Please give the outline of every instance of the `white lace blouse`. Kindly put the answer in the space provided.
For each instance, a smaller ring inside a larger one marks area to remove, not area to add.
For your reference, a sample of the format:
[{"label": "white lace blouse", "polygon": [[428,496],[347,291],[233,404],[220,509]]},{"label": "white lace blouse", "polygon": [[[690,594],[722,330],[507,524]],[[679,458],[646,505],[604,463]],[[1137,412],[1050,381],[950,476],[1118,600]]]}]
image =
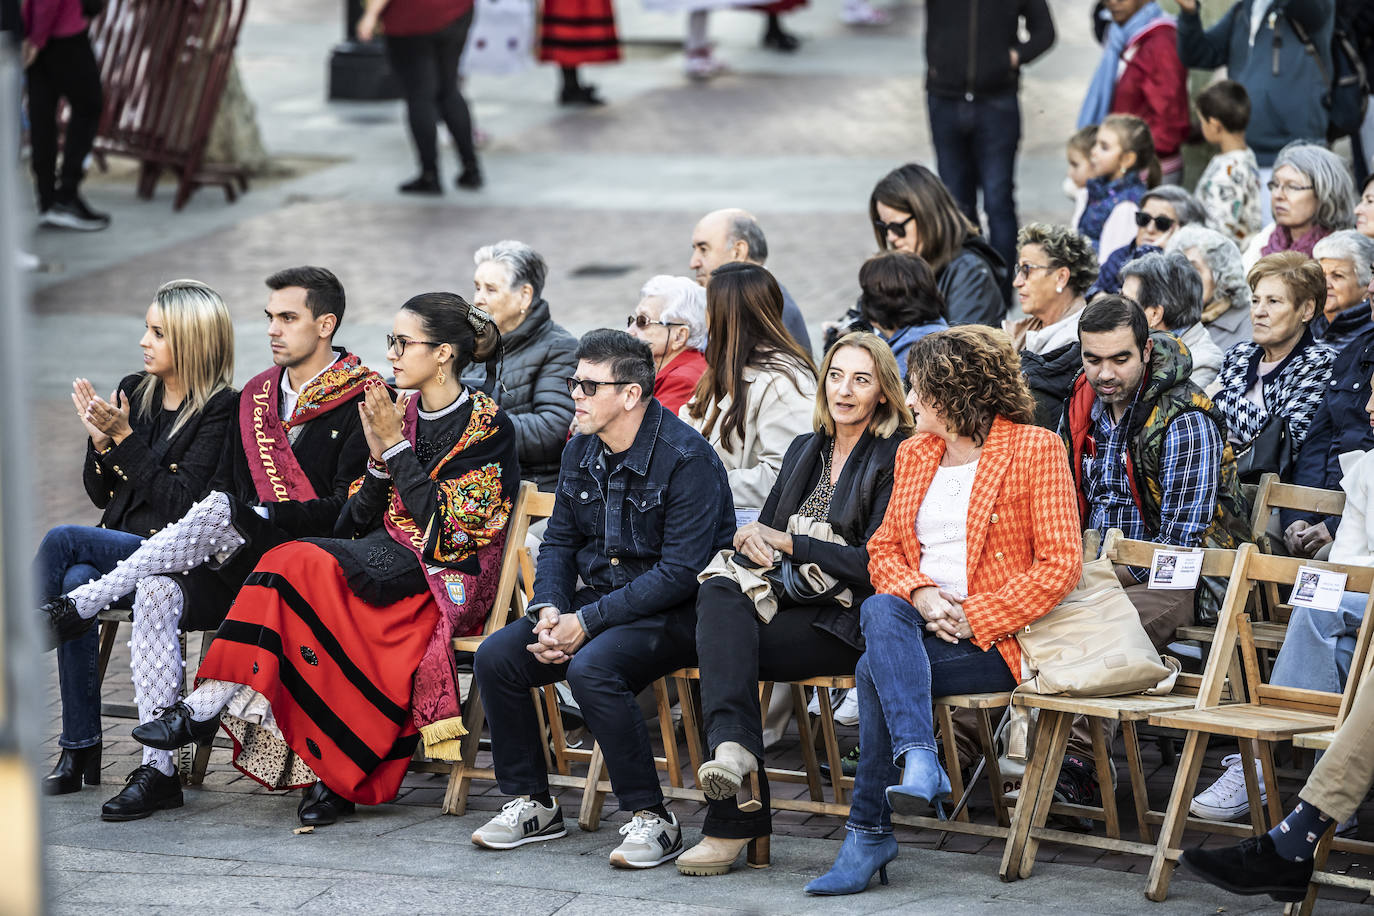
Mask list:
[{"label": "white lace blouse", "polygon": [[929,489],[918,510],[915,523],[916,535],[922,547],[919,563],[921,572],[930,577],[940,588],[962,597],[967,595],[967,537],[969,500],[978,465],[976,460],[964,465],[949,467],[938,467]]}]

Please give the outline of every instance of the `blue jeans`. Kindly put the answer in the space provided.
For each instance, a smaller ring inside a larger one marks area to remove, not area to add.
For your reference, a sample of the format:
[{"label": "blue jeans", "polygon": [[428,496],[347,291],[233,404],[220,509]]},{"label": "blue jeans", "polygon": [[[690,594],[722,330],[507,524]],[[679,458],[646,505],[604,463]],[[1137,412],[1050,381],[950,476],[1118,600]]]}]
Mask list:
[{"label": "blue jeans", "polygon": [[1270,680],[1273,685],[1331,692],[1342,692],[1349,673],[1358,630],[1363,618],[1368,595],[1346,591],[1338,611],[1334,612],[1297,607],[1293,608],[1283,645],[1274,663]]},{"label": "blue jeans", "polygon": [[983,208],[987,215],[989,243],[1003,259],[1009,271],[1016,262],[1017,219],[1014,195],[1016,158],[1021,134],[1021,117],[1016,92],[967,99],[927,95],[928,111],[939,176],[963,212],[977,225],[981,225],[978,210],[978,190],[983,192]]},{"label": "blue jeans", "polygon": [[[48,531],[41,543],[33,565],[34,584],[40,601],[69,591],[112,570],[118,561],[127,558],[139,547],[142,539],[134,534],[97,527],[62,525]],[[57,652],[62,710],[62,731],[58,742],[62,748],[77,749],[92,746],[101,741],[100,683],[98,679],[99,627],[92,627],[85,634],[58,647]]]},{"label": "blue jeans", "polygon": [[847,827],[852,830],[873,834],[891,832],[891,811],[886,800],[886,788],[900,781],[900,763],[907,751],[920,748],[936,751],[931,697],[976,692],[1010,690],[1017,684],[996,648],[984,651],[965,639],[953,645],[924,630],[925,621],[909,602],[882,593],[863,601],[860,618],[867,648],[856,669],[859,704],[861,751]]}]

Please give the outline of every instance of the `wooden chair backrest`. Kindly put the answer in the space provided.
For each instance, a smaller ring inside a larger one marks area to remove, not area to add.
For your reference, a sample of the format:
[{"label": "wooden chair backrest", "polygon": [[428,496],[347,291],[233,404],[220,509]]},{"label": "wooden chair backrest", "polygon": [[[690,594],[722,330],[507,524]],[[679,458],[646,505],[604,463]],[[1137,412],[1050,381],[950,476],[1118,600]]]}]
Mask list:
[{"label": "wooden chair backrest", "polygon": [[[1329,712],[1344,717],[1360,677],[1349,677],[1346,689],[1340,694],[1263,684],[1249,617],[1246,613],[1247,597],[1256,587],[1291,586],[1295,581],[1300,567],[1307,566],[1344,573],[1347,577],[1345,590],[1368,595],[1374,585],[1374,567],[1363,567],[1263,554],[1252,544],[1243,544],[1238,552],[1236,568],[1230,579],[1198,694],[1198,708],[1215,707],[1220,701],[1227,675],[1238,651],[1247,683],[1247,701],[1256,705]],[[1371,597],[1366,604],[1366,613],[1357,635],[1351,672],[1363,672],[1368,662],[1370,636],[1374,629],[1374,613],[1370,613]]]},{"label": "wooden chair backrest", "polygon": [[1346,498],[1343,491],[1308,487],[1280,482],[1277,474],[1270,473],[1262,476],[1255,498],[1252,516],[1252,540],[1258,544],[1265,544],[1264,536],[1274,509],[1288,509],[1324,515],[1342,515]]},{"label": "wooden chair backrest", "polygon": [[556,495],[539,491],[534,483],[527,481],[521,484],[510,518],[496,595],[483,632],[490,636],[517,616],[523,615],[532,592],[533,564],[525,542],[532,523],[551,516]]},{"label": "wooden chair backrest", "polygon": [[1209,548],[1182,548],[1150,542],[1125,538],[1120,529],[1111,529],[1108,533],[1103,555],[1108,557],[1116,564],[1147,569],[1151,567],[1155,550],[1164,550],[1188,552],[1200,552],[1204,554],[1202,569],[1202,576],[1230,578],[1237,562],[1238,551],[1233,549]]}]

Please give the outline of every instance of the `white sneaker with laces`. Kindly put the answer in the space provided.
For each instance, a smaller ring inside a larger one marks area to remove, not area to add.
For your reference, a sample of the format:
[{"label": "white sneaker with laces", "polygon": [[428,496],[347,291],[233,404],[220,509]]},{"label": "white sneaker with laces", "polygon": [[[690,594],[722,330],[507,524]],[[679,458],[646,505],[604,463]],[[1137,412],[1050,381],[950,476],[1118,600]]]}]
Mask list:
[{"label": "white sneaker with laces", "polygon": [[839,725],[852,726],[857,724],[859,720],[859,714],[857,688],[850,688],[844,692],[842,700],[834,710],[834,719]]},{"label": "white sneaker with laces", "polygon": [[670,813],[667,821],[647,810],[634,813],[631,821],[620,828],[619,833],[626,838],[609,856],[610,865],[620,868],[651,868],[673,859],[684,852],[680,827],[674,815]]},{"label": "white sneaker with laces", "polygon": [[527,797],[522,796],[507,802],[495,817],[472,834],[471,839],[474,844],[485,848],[499,850],[511,849],[529,843],[564,837],[567,831],[557,800],[547,807]]},{"label": "white sneaker with laces", "polygon": [[[1227,768],[1213,784],[1194,798],[1190,806],[1190,813],[1199,817],[1217,820],[1231,820],[1247,816],[1250,810],[1250,800],[1247,794],[1240,754],[1232,754],[1223,758],[1222,764]],[[1255,761],[1256,771],[1259,775],[1261,797],[1259,801],[1262,806],[1268,799],[1259,763]]]}]

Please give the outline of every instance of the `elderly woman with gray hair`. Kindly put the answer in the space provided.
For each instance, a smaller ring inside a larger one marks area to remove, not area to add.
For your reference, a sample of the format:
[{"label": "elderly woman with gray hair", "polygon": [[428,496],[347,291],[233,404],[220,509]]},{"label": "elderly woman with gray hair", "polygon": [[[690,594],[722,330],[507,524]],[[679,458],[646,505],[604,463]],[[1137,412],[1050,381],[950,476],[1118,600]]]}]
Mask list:
[{"label": "elderly woman with gray hair", "polygon": [[1122,270],[1121,295],[1136,301],[1144,309],[1150,329],[1167,331],[1183,342],[1192,361],[1191,382],[1204,389],[1216,379],[1223,362],[1223,354],[1201,322],[1203,289],[1200,277],[1182,254],[1166,254],[1155,252],[1126,264]]},{"label": "elderly woman with gray hair", "polygon": [[658,274],[648,280],[640,290],[640,300],[634,313],[627,317],[627,332],[648,344],[654,357],[656,369],[654,396],[666,410],[675,415],[690,398],[706,366],[703,350],[706,344],[706,290],[690,278]]},{"label": "elderly woman with gray hair", "polygon": [[[542,296],[548,269],[541,255],[523,242],[507,240],[480,248],[475,254],[473,305],[491,315],[501,334],[503,345],[502,373],[494,396],[513,422],[517,436],[521,478],[534,481],[541,490],[552,490],[557,481],[562,452],[573,416],[573,406],[565,379],[575,374],[577,339],[551,319],[549,306]],[[478,380],[464,379],[475,386]]]},{"label": "elderly woman with gray hair", "polygon": [[1123,265],[1145,255],[1162,251],[1172,236],[1182,228],[1191,225],[1205,225],[1207,221],[1206,212],[1201,203],[1190,193],[1175,185],[1163,185],[1149,191],[1141,197],[1135,216],[1137,229],[1135,239],[1109,253],[1102,262],[1097,282],[1088,292],[1087,298],[1091,299],[1100,293],[1117,293],[1121,291]]},{"label": "elderly woman with gray hair", "polygon": [[1311,326],[1315,337],[1338,351],[1374,326],[1368,289],[1374,269],[1374,239],[1352,229],[1334,232],[1314,245],[1313,256],[1320,265],[1325,276],[1327,297],[1324,309],[1313,321]]},{"label": "elderly woman with gray hair", "polygon": [[1249,317],[1250,293],[1239,249],[1234,242],[1219,232],[1201,225],[1189,225],[1177,231],[1167,242],[1166,253],[1183,253],[1198,274],[1203,286],[1203,308],[1201,320],[1216,344],[1224,353],[1236,344],[1251,341],[1251,329]]},{"label": "elderly woman with gray hair", "polygon": [[1355,188],[1350,172],[1342,159],[1323,146],[1298,140],[1283,147],[1275,161],[1273,175],[1268,184],[1272,199],[1273,222],[1251,238],[1244,252],[1243,262],[1247,271],[1263,256],[1285,251],[1295,251],[1311,257],[1316,243],[1333,232],[1350,228],[1354,225]]},{"label": "elderly woman with gray hair", "polygon": [[[1261,258],[1247,275],[1252,292],[1251,313],[1254,341],[1235,345],[1226,354],[1212,399],[1225,418],[1228,437],[1240,452],[1251,445],[1271,422],[1283,422],[1293,455],[1300,451],[1328,383],[1337,351],[1314,339],[1309,324],[1322,311],[1326,296],[1325,280],[1317,263],[1297,252],[1282,252]],[[1290,481],[1290,467],[1263,467],[1255,470],[1273,471]]]}]

